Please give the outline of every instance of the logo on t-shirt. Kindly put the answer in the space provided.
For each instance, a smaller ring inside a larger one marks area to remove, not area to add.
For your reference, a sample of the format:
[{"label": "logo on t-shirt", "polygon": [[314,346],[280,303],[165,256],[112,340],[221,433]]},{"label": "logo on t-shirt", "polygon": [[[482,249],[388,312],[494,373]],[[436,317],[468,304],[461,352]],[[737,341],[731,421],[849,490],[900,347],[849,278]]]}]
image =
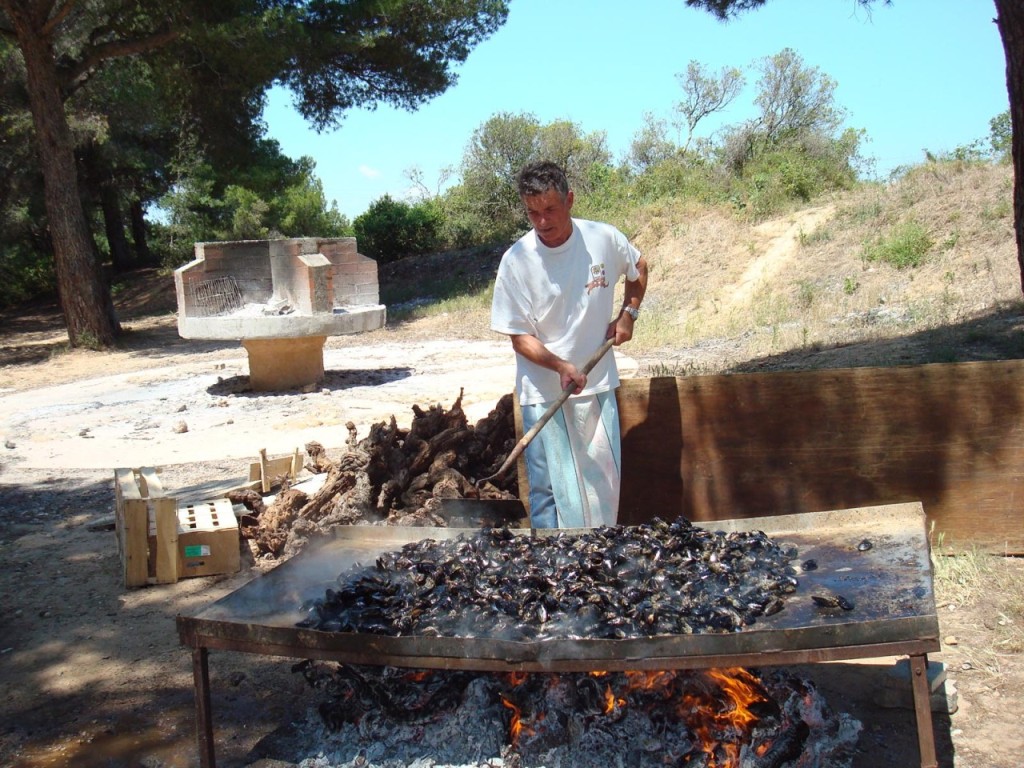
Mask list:
[{"label": "logo on t-shirt", "polygon": [[605,275],[605,267],[602,262],[601,264],[594,264],[590,266],[591,281],[587,283],[586,288],[588,296],[594,288],[609,287]]}]

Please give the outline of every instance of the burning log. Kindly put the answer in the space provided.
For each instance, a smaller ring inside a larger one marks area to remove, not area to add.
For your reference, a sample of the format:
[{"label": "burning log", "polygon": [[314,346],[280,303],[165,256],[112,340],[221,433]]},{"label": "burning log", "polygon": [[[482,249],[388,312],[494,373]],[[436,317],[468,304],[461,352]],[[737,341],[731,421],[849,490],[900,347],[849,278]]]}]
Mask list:
[{"label": "burning log", "polygon": [[810,728],[804,720],[798,720],[772,741],[766,751],[752,762],[751,768],[782,768],[798,758],[803,753],[805,745],[810,734]]},{"label": "burning log", "polygon": [[227,496],[234,503],[241,503],[253,514],[245,516],[240,533],[254,542],[258,553],[290,558],[315,538],[329,536],[333,526],[361,524],[444,527],[447,523],[441,512],[442,499],[515,499],[516,473],[509,473],[498,486],[487,484],[483,490],[476,488],[471,478],[486,477],[499,467],[516,443],[512,394],[502,397],[488,416],[470,427],[462,407],[462,390],[451,408],[413,406],[414,417],[408,430],[399,429],[395,418],[372,425],[366,438],[358,439],[355,425],[349,421],[345,450],[337,460],[330,459],[322,445],[314,441],[306,445],[309,472],[327,475],[323,484],[311,497],[296,489],[284,489],[268,507],[256,491],[234,491]]}]

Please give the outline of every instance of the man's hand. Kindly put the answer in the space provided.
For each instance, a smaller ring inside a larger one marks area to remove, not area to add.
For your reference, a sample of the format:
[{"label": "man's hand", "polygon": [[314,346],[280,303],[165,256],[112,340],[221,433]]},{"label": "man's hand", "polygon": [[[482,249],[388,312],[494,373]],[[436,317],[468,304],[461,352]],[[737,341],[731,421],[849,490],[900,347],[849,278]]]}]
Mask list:
[{"label": "man's hand", "polygon": [[580,392],[586,385],[587,377],[574,364],[559,357],[550,352],[537,338],[530,335],[523,334],[510,337],[515,351],[535,363],[558,373],[561,387],[563,391],[574,383],[572,394]]},{"label": "man's hand", "polygon": [[563,392],[575,382],[575,386],[571,391],[572,395],[578,393],[586,386],[587,379],[586,375],[582,373],[572,363],[567,362],[559,368],[560,385]]},{"label": "man's hand", "polygon": [[635,320],[623,310],[616,319],[610,323],[606,337],[614,339],[614,344],[617,346],[632,339]]}]

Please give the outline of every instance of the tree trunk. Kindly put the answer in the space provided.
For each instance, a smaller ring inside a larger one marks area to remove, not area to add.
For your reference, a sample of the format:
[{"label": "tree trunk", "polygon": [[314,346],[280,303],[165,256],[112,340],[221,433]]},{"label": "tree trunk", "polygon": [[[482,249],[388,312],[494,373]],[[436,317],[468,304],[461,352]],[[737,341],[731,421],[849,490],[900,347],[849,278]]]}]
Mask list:
[{"label": "tree trunk", "polygon": [[113,308],[111,294],[94,249],[81,201],[71,133],[67,121],[51,41],[40,34],[39,25],[46,20],[33,19],[22,3],[0,2],[13,25],[26,69],[26,81],[43,179],[48,223],[54,249],[55,269],[62,308],[71,346],[111,346],[120,330]]},{"label": "tree trunk", "polygon": [[143,206],[140,200],[136,199],[131,202],[129,211],[130,215],[132,233],[137,261],[141,265],[152,266],[154,261],[153,256],[148,246],[146,226]]},{"label": "tree trunk", "polygon": [[1024,4],[1019,0],[994,0],[997,16],[996,21],[1003,44],[1006,61],[1006,76],[1009,101],[1012,133],[1011,152],[1014,170],[1014,226],[1016,238],[1018,263],[1021,273],[1021,286],[1024,293]]},{"label": "tree trunk", "polygon": [[125,231],[125,225],[120,206],[117,191],[113,186],[106,184],[101,186],[101,202],[107,240],[113,267],[115,271],[124,271],[132,266],[132,252],[129,246]]}]

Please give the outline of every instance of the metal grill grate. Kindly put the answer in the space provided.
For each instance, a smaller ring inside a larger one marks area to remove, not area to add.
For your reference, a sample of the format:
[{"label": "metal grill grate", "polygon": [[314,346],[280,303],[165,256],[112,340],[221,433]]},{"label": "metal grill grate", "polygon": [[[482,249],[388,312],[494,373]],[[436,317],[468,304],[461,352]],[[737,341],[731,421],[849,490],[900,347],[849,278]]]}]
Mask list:
[{"label": "metal grill grate", "polygon": [[231,313],[243,307],[242,295],[234,279],[229,276],[195,282],[191,284],[191,310],[190,314],[196,317],[212,317]]}]

